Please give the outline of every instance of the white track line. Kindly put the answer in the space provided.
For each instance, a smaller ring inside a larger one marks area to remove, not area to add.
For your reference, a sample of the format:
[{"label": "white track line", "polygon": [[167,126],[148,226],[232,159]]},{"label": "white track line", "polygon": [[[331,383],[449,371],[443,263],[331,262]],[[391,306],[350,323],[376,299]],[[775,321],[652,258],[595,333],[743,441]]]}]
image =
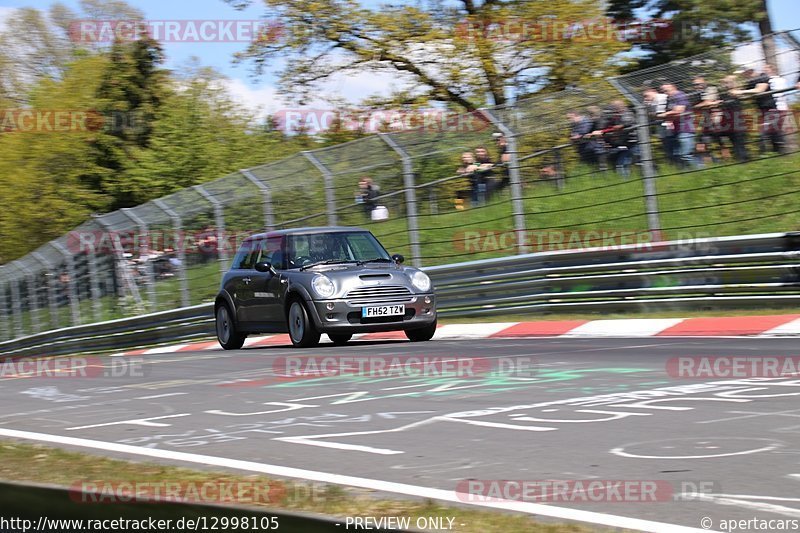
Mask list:
[{"label": "white track line", "polygon": [[800,335],[800,319],[797,319],[771,329],[759,335],[760,336],[766,337],[784,335]]},{"label": "white track line", "polygon": [[188,346],[188,344],[179,344],[177,345],[165,346],[154,348],[149,349],[145,351],[142,355],[162,354],[175,352],[179,350],[184,347]]},{"label": "white track line", "polygon": [[653,336],[677,324],[681,323],[684,319],[622,319],[620,320],[597,320],[588,322],[571,330],[562,336],[565,337],[584,336],[597,337],[646,337]]},{"label": "white track line", "polygon": [[551,517],[555,518],[656,533],[696,533],[711,531],[665,523],[536,503],[504,500],[489,502],[472,502],[460,499],[456,491],[431,488],[359,477],[349,476],[212,456],[149,448],[71,437],[0,428],[0,436],[73,446],[215,466],[278,476],[350,486],[431,499]]},{"label": "white track line", "polygon": [[441,326],[436,331],[433,339],[440,340],[448,339],[453,340],[461,340],[479,338],[477,339],[487,338],[494,334],[516,325],[518,322],[510,322],[506,323],[467,324],[454,324]]}]

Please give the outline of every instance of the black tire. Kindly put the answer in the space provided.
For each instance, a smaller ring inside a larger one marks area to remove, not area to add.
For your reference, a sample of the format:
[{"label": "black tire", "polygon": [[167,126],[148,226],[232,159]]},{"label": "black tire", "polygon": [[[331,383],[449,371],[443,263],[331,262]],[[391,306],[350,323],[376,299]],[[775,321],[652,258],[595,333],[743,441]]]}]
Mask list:
[{"label": "black tire", "polygon": [[353,334],[338,334],[328,333],[327,335],[334,345],[344,345],[352,338]]},{"label": "black tire", "polygon": [[316,346],[319,342],[321,334],[316,328],[308,313],[306,307],[300,299],[296,298],[290,302],[287,312],[287,322],[291,341],[295,347],[303,348]]},{"label": "black tire", "polygon": [[435,320],[431,324],[422,328],[415,329],[409,330],[405,330],[405,333],[408,339],[413,342],[422,342],[430,340],[434,335],[436,331],[437,325],[437,321]]},{"label": "black tire", "polygon": [[218,341],[221,346],[226,350],[234,350],[242,348],[247,335],[237,331],[235,321],[227,304],[220,304],[215,311],[215,323]]}]

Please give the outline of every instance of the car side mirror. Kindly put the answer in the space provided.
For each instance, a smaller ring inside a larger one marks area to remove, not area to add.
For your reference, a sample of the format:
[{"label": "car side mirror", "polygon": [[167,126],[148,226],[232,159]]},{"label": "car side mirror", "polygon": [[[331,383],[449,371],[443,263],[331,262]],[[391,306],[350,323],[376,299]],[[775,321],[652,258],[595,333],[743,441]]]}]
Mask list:
[{"label": "car side mirror", "polygon": [[400,254],[395,254],[391,256],[391,257],[394,262],[398,264],[402,264],[404,261],[404,256]]},{"label": "car side mirror", "polygon": [[264,273],[269,272],[274,275],[277,273],[270,262],[259,262],[254,265],[256,271]]}]

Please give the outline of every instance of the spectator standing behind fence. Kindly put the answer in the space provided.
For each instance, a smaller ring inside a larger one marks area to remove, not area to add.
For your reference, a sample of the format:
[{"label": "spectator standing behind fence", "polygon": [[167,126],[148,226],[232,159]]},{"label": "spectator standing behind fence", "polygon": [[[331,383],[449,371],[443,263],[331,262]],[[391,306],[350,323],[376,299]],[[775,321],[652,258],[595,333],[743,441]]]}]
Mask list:
[{"label": "spectator standing behind fence", "polygon": [[590,143],[590,137],[588,137],[592,130],[592,121],[584,114],[576,110],[572,110],[566,113],[570,124],[570,141],[577,153],[581,162],[586,164],[593,165],[596,161],[596,157]]},{"label": "spectator standing behind fence", "polygon": [[669,123],[658,117],[666,113],[667,99],[667,95],[659,91],[656,87],[650,86],[645,88],[643,95],[645,104],[647,107],[650,125],[653,125],[655,132],[661,143],[662,149],[667,159],[671,161],[673,156],[673,152],[672,143],[673,137],[667,126]]},{"label": "spectator standing behind fence", "polygon": [[357,203],[361,203],[363,206],[365,214],[370,218],[373,210],[377,207],[377,198],[379,195],[379,189],[377,185],[373,183],[372,179],[368,177],[362,177],[359,182],[359,190],[356,196]]},{"label": "spectator standing behind fence", "polygon": [[473,185],[472,192],[473,190],[472,201],[476,204],[483,204],[489,196],[490,191],[494,190],[494,172],[493,170],[494,164],[486,147],[480,146],[475,148],[474,152],[475,156],[475,162],[478,168],[473,173],[474,177],[472,181]]},{"label": "spectator standing behind fence", "polygon": [[739,98],[734,93],[739,84],[736,76],[730,75],[722,79],[719,100],[715,103],[717,107],[719,116],[718,121],[714,123],[716,137],[720,146],[722,158],[727,160],[730,156],[723,140],[726,139],[730,145],[735,159],[741,163],[749,160],[746,144],[746,133],[743,127],[743,108]]},{"label": "spectator standing behind fence", "polygon": [[695,168],[694,152],[695,144],[695,130],[692,109],[688,96],[675,85],[671,83],[665,83],[662,87],[668,98],[667,103],[667,109],[663,116],[671,125],[670,129],[674,132],[676,142],[673,147],[673,159],[677,160],[683,168]]},{"label": "spectator standing behind fence", "polygon": [[617,173],[626,178],[630,177],[630,169],[633,159],[632,155],[636,139],[631,137],[635,134],[635,118],[633,114],[622,100],[614,100],[606,111],[606,117],[603,132],[603,139],[607,147],[609,159],[615,166]]},{"label": "spectator standing behind fence", "polygon": [[[471,152],[463,152],[461,158],[461,166],[457,169],[457,173],[461,176],[466,177],[470,180],[470,187],[472,182],[472,177],[478,166],[475,162],[475,155]],[[456,192],[455,205],[457,210],[464,210],[464,201],[468,194],[470,194],[469,190],[462,189],[460,184]]]},{"label": "spectator standing behind fence", "polygon": [[753,68],[748,68],[743,73],[746,81],[744,89],[735,89],[734,94],[742,98],[755,97],[755,104],[758,110],[759,134],[759,147],[762,154],[766,153],[768,139],[770,142],[773,150],[778,153],[782,153],[782,136],[780,130],[777,126],[777,104],[774,97],[770,92],[770,83],[768,75],[756,72]]},{"label": "spectator standing behind fence", "polygon": [[608,155],[607,146],[604,139],[603,129],[605,128],[606,120],[605,114],[601,108],[597,106],[591,106],[587,108],[589,120],[591,121],[591,131],[587,136],[589,144],[589,148],[592,152],[597,163],[600,171],[605,172],[608,168]]},{"label": "spectator standing behind fence", "polygon": [[503,174],[496,186],[497,190],[505,189],[510,183],[509,165],[511,158],[508,149],[507,140],[502,133],[495,133],[493,136],[495,140],[498,151],[498,159],[496,165],[500,167]]},{"label": "spectator standing behind fence", "polygon": [[718,129],[721,117],[718,105],[720,101],[718,89],[714,86],[709,85],[704,77],[698,76],[693,81],[694,91],[690,99],[694,110],[700,112],[700,126],[697,140],[696,151],[698,163],[702,166],[710,162],[717,162],[714,152],[714,145],[719,143]]},{"label": "spectator standing behind fence", "polygon": [[789,82],[779,74],[771,65],[767,64],[764,72],[768,76],[770,85],[770,91],[777,92],[774,96],[779,117],[779,126],[781,134],[782,148],[786,151],[793,151],[797,150],[797,140],[795,136],[797,132],[796,125],[793,120],[789,120],[789,113],[790,109],[788,100],[785,93],[789,88]]}]

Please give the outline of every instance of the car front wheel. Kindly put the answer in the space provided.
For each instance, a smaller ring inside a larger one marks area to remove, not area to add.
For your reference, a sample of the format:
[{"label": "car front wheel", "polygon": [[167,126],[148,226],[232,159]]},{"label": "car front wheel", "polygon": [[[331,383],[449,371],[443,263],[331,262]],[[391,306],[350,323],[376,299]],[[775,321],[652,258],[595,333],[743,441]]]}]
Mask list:
[{"label": "car front wheel", "polygon": [[216,314],[216,331],[219,344],[226,350],[231,350],[240,349],[243,345],[246,338],[246,334],[239,333],[236,329],[235,323],[227,305],[223,304],[217,307]]},{"label": "car front wheel", "polygon": [[431,339],[434,335],[436,331],[437,325],[437,321],[433,320],[435,321],[428,326],[421,328],[409,330],[406,330],[405,333],[408,339],[413,342],[418,342],[427,341]]},{"label": "car front wheel", "polygon": [[307,309],[300,300],[296,299],[290,305],[287,318],[288,322],[290,339],[295,347],[311,347],[318,344],[321,335],[310,318]]}]

